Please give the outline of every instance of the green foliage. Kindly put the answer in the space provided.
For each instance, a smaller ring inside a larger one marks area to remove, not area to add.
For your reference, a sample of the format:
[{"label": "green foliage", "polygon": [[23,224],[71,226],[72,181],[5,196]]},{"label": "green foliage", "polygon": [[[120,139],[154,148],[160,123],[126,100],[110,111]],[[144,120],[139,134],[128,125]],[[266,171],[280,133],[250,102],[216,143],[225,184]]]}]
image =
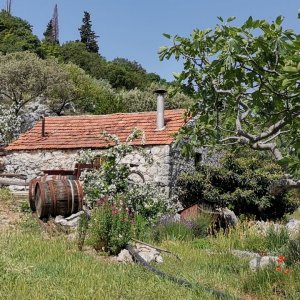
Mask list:
[{"label": "green foliage", "polygon": [[211,215],[202,213],[197,216],[190,219],[187,223],[188,224],[189,224],[192,229],[195,236],[195,237],[200,238],[206,237],[208,234],[210,229],[212,229],[213,225],[213,217],[212,219]]},{"label": "green foliage", "polygon": [[77,41],[72,41],[66,43],[61,46],[59,55],[59,59],[63,62],[71,62],[77,65],[88,73],[88,74],[97,79],[105,78],[107,63],[98,53],[90,52],[87,50],[85,44]]},{"label": "green foliage", "polygon": [[84,212],[80,217],[78,226],[77,231],[77,242],[79,251],[82,251],[86,237],[86,233],[87,235],[89,221],[87,213]]},{"label": "green foliage", "polygon": [[31,209],[29,203],[26,198],[26,201],[22,201],[20,204],[20,211],[24,213],[29,213],[33,211]]},{"label": "green foliage", "polygon": [[79,29],[80,33],[81,42],[85,44],[86,48],[89,52],[92,52],[97,53],[99,49],[99,47],[97,43],[97,39],[98,37],[92,29],[92,26],[90,17],[90,13],[86,11],[84,11],[84,16],[82,20],[83,24],[82,25]]},{"label": "green foliage", "polygon": [[123,112],[132,112],[155,111],[157,105],[156,101],[156,97],[153,95],[153,91],[159,88],[166,88],[169,92],[166,98],[165,105],[166,109],[188,108],[193,102],[193,100],[182,93],[176,93],[174,96],[172,93],[173,89],[171,87],[163,86],[159,84],[154,82],[147,87],[143,90],[139,89],[128,90],[119,90],[116,95],[117,98],[120,104],[120,108],[121,108]]},{"label": "green foliage", "polygon": [[112,62],[108,63],[107,69],[107,73],[105,74],[105,78],[111,83],[112,87],[117,89],[122,88],[129,90],[136,88],[140,89],[144,89],[147,84],[148,84],[147,80],[148,80],[146,71],[141,65],[134,61],[130,61],[126,59],[122,58],[115,58]]},{"label": "green foliage", "polygon": [[[163,212],[167,211],[167,203],[162,195],[153,187],[149,185],[139,186],[139,183],[130,182],[128,178],[130,172],[130,168],[128,164],[122,163],[122,159],[137,149],[132,146],[131,142],[140,137],[141,133],[139,130],[135,130],[127,139],[125,143],[120,143],[119,139],[115,136],[104,133],[102,136],[115,145],[101,153],[101,168],[94,170],[90,170],[82,174],[83,185],[88,205],[93,208],[92,215],[92,220],[89,228],[91,244],[98,250],[102,250],[114,254],[118,253],[128,242],[132,235],[138,238],[146,237],[145,228],[154,223]],[[84,163],[91,163],[98,153],[94,153],[91,151],[82,151],[79,160]],[[83,231],[78,241],[81,250],[84,240],[85,234]]]},{"label": "green foliage", "polygon": [[3,9],[0,13],[0,52],[5,53],[4,54],[13,52],[24,51],[31,51],[41,55],[40,43],[39,39],[32,33],[31,25],[26,21],[20,18],[12,16]]},{"label": "green foliage", "polygon": [[289,241],[289,235],[287,230],[285,227],[277,229],[276,230],[274,226],[270,226],[267,231],[266,234],[265,240],[266,246],[267,249],[272,252],[276,251],[279,252],[279,250],[283,248]]},{"label": "green foliage", "polygon": [[137,184],[128,189],[127,193],[125,195],[125,199],[127,204],[132,210],[132,212],[138,216],[140,216],[150,224],[154,224],[158,219],[160,217],[170,209],[167,206],[167,201],[166,196],[158,191],[156,187],[151,184],[145,184],[141,185]]},{"label": "green foliage", "polygon": [[7,188],[0,188],[0,199],[1,203],[4,203],[13,202],[15,199],[13,195],[9,189]]},{"label": "green foliage", "polygon": [[136,128],[127,138],[126,142],[122,143],[119,140],[117,136],[104,132],[101,137],[107,140],[112,146],[104,152],[102,153],[101,158],[102,161],[101,168],[83,173],[82,178],[87,201],[92,205],[98,200],[102,201],[102,198],[112,200],[116,194],[124,193],[128,191],[129,185],[128,177],[130,170],[130,165],[121,162],[124,157],[138,148],[131,146],[132,141],[142,136],[142,132]]},{"label": "green foliage", "polygon": [[45,42],[52,44],[56,42],[54,41],[53,40],[53,30],[52,19],[48,22],[47,27],[44,33],[43,32]]},{"label": "green foliage", "polygon": [[[27,216],[26,227],[22,224],[14,230],[0,230],[0,299],[20,299],[29,298],[34,300],[39,299],[42,293],[47,295],[45,299],[60,298],[63,292],[64,297],[78,299],[90,298],[105,299],[109,293],[111,298],[140,299],[148,298],[155,299],[215,299],[215,297],[201,289],[188,289],[158,277],[135,264],[117,264],[108,257],[104,259],[85,246],[82,252],[78,252],[76,242],[58,234],[47,239],[34,218]],[[180,261],[172,255],[163,254],[164,263],[159,266],[160,270],[180,278],[184,278],[193,283],[224,291],[237,298],[280,299],[299,299],[300,264],[296,263],[288,266],[289,273],[277,272],[275,266],[254,272],[249,269],[249,259],[237,257],[231,254],[231,249],[241,249],[244,243],[248,241],[249,233],[240,227],[231,231],[227,235],[219,234],[215,236],[193,240],[179,240],[165,241],[159,246],[179,255]],[[253,232],[253,223],[243,225]],[[82,282],[74,290],[74,282]],[[134,288],[138,285],[139,289]]]},{"label": "green foliage", "polygon": [[181,175],[178,181],[178,188],[179,200],[184,207],[188,207],[195,203],[204,204],[214,207],[223,207],[227,206],[232,209],[238,215],[242,214],[253,215],[259,219],[274,219],[282,217],[285,213],[293,211],[299,205],[293,200],[286,191],[276,195],[271,194],[270,188],[274,180],[280,179],[283,174],[281,167],[265,157],[254,155],[252,151],[248,153],[244,152],[242,157],[235,154],[229,154],[225,155],[219,166],[199,164],[196,172]]},{"label": "green foliage", "polygon": [[39,96],[46,96],[46,101],[45,101],[53,112],[60,115],[65,108],[74,100],[75,94],[75,87],[67,72],[64,69],[58,62],[52,59],[43,60],[35,54],[28,52],[16,52],[5,55],[0,55],[0,98],[8,109],[13,109],[15,116],[24,113],[23,108],[29,103],[36,100]]},{"label": "green foliage", "polygon": [[287,298],[288,293],[286,283],[282,280],[287,276],[283,273],[275,271],[275,266],[273,266],[268,268],[256,271],[255,273],[249,276],[247,281],[244,283],[243,288],[246,292],[253,293],[260,295],[264,293],[263,291],[272,290],[274,295],[278,296],[282,299],[283,298]]},{"label": "green foliage", "polygon": [[90,236],[91,242],[94,248],[101,251],[108,252],[111,254],[118,254],[122,248],[124,248],[129,241],[131,237],[132,228],[132,221],[129,216],[125,208],[121,205],[115,205],[108,201],[106,201],[98,207],[93,210],[91,218],[90,231]]},{"label": "green foliage", "polygon": [[155,241],[159,242],[167,240],[180,241],[191,241],[195,236],[192,228],[189,227],[185,224],[181,222],[167,222],[169,223],[157,225],[153,230],[152,236]]},{"label": "green foliage", "polygon": [[289,266],[293,266],[296,264],[300,265],[300,235],[298,232],[298,234],[295,238],[289,239],[284,248],[283,252],[285,255],[286,259],[285,263]]},{"label": "green foliage", "polygon": [[41,50],[43,54],[43,58],[52,58],[59,57],[59,56],[61,52],[61,48],[59,44],[55,43],[49,43],[45,41],[42,41],[41,44]]},{"label": "green foliage", "polygon": [[188,115],[195,117],[193,126],[186,126],[178,137],[180,139],[188,138],[190,142],[181,145],[186,148],[190,144],[229,147],[233,144],[241,144],[253,149],[269,151],[278,160],[289,155],[295,158],[300,145],[298,141],[299,121],[297,117],[300,113],[298,84],[299,70],[300,37],[291,30],[283,28],[283,17],[279,16],[271,24],[265,20],[254,20],[251,16],[241,27],[233,26],[233,16],[225,20],[219,18],[220,22],[212,29],[195,29],[189,37],[173,36],[165,34],[166,38],[171,40],[171,46],[160,48],[160,60],[174,58],[183,62],[183,71],[175,76],[177,88],[184,91],[197,101],[189,110]]},{"label": "green foliage", "polygon": [[[166,197],[157,190],[155,186],[148,184],[141,185],[137,182],[131,182],[128,177],[130,173],[130,165],[121,162],[127,155],[134,152],[138,152],[151,164],[151,158],[140,148],[132,146],[131,142],[141,137],[142,132],[136,128],[128,137],[126,143],[121,143],[116,136],[105,133],[101,136],[108,140],[113,146],[101,153],[101,168],[83,173],[82,176],[83,184],[87,202],[92,207],[107,201],[116,204],[116,197],[122,198],[122,202],[136,215],[142,216],[149,224],[154,223],[162,214],[168,210]],[[82,162],[91,162],[96,154],[91,151],[83,151],[78,159]]]},{"label": "green foliage", "polygon": [[15,110],[13,106],[10,108],[6,108],[1,105],[0,106],[0,141],[5,143],[6,144],[10,142],[15,138],[18,137],[21,127],[21,119],[20,117],[15,115]]}]

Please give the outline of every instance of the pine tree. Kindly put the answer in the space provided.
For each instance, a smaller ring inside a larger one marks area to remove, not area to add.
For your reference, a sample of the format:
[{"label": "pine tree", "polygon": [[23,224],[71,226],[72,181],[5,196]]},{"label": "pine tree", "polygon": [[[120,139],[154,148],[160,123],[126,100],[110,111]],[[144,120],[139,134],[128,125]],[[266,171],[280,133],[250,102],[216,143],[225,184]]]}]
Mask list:
[{"label": "pine tree", "polygon": [[97,43],[97,39],[98,37],[95,33],[91,28],[92,26],[89,12],[85,11],[84,14],[84,16],[82,20],[83,24],[82,25],[79,29],[80,32],[81,42],[85,44],[88,51],[97,53],[99,49],[99,47]]}]

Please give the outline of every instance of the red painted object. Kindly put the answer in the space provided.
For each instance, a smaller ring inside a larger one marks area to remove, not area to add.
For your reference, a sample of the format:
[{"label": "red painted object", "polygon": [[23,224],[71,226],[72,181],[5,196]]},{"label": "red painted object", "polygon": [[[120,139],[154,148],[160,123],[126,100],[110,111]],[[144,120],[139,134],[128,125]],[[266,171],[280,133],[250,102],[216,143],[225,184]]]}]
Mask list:
[{"label": "red painted object", "polygon": [[199,204],[195,204],[190,207],[182,210],[179,213],[181,217],[181,219],[185,220],[189,220],[194,218],[201,213],[201,206]]}]

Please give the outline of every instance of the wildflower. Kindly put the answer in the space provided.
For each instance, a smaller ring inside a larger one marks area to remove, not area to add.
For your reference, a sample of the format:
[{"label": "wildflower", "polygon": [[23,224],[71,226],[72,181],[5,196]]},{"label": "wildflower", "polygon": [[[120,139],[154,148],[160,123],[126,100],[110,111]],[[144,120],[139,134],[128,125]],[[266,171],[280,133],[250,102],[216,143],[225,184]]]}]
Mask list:
[{"label": "wildflower", "polygon": [[285,261],[287,259],[282,255],[280,255],[277,260],[278,263],[281,263]]},{"label": "wildflower", "polygon": [[278,272],[279,272],[283,269],[280,267],[276,267],[275,271]]},{"label": "wildflower", "polygon": [[283,272],[286,274],[290,273],[289,272],[289,269],[287,269]]}]

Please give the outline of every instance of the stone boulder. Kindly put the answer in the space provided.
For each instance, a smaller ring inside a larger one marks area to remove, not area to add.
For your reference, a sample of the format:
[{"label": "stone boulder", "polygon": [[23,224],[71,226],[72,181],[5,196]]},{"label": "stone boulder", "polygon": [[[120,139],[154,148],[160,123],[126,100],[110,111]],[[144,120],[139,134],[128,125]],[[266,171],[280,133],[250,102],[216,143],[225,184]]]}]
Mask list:
[{"label": "stone boulder", "polygon": [[129,263],[133,262],[132,256],[131,255],[127,249],[124,249],[118,254],[117,259],[118,262]]},{"label": "stone boulder", "polygon": [[259,256],[254,258],[249,262],[249,266],[252,271],[256,271],[260,269],[262,269],[273,264],[275,265],[277,263],[278,257],[276,256]]},{"label": "stone boulder", "polygon": [[163,258],[161,256],[159,251],[149,246],[142,244],[136,243],[135,248],[135,250],[145,261],[149,263],[152,261],[154,261],[158,263],[162,263],[163,262]]},{"label": "stone boulder", "polygon": [[[149,246],[143,244],[137,243],[136,243],[133,248],[147,263],[149,263],[153,261],[157,263],[163,263],[163,259],[159,251]],[[131,255],[128,250],[124,249],[119,253],[117,257],[117,261],[120,262],[128,263],[129,262],[133,262],[133,259]]]},{"label": "stone boulder", "polygon": [[78,226],[80,218],[81,215],[84,214],[84,211],[80,211],[76,213],[71,215],[71,216],[65,218],[62,216],[56,216],[55,221],[54,219],[55,224],[68,228],[75,228]]}]

